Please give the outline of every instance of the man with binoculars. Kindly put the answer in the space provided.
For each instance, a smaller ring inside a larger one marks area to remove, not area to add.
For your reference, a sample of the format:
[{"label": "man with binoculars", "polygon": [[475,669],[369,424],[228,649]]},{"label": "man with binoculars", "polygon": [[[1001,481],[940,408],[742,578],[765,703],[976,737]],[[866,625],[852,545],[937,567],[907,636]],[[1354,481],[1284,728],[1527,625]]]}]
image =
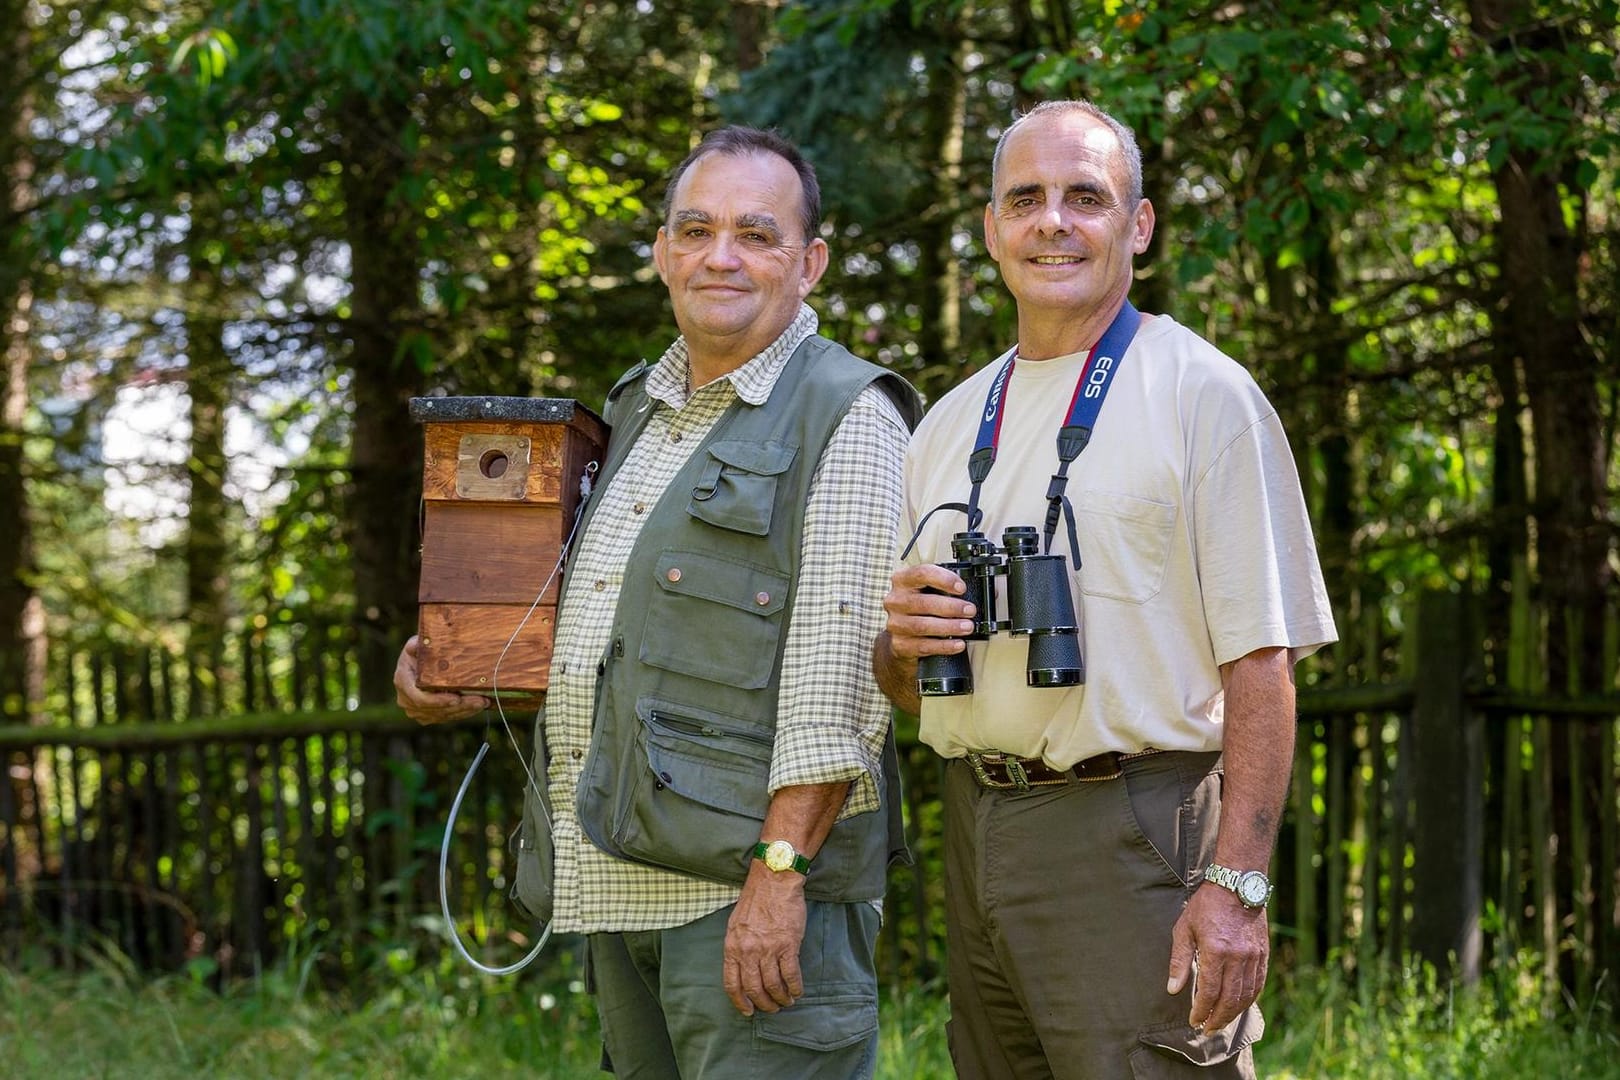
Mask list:
[{"label": "man with binoculars", "polygon": [[985,242],[1018,306],[1018,344],[939,401],[918,428],[906,456],[904,534],[912,536],[885,602],[890,617],[873,655],[879,683],[898,706],[921,716],[921,738],[947,759],[944,801],[951,1056],[961,1077],[1250,1077],[1269,948],[1266,873],[1290,776],[1295,725],[1293,663],[1336,637],[1293,458],[1276,414],[1245,369],[1168,316],[1139,314],[1129,302],[1133,256],[1146,250],[1156,219],[1142,192],[1140,154],[1131,131],[1088,102],[1045,103],[1009,125],[996,149]]}]

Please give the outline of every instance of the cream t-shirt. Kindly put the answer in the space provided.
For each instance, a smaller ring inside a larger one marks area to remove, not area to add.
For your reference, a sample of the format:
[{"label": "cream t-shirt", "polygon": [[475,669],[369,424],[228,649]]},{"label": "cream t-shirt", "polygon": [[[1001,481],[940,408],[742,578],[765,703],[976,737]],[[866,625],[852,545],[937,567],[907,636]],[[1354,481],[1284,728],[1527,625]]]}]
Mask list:
[{"label": "cream t-shirt", "polygon": [[[1222,744],[1223,699],[1219,667],[1256,649],[1287,645],[1296,661],[1337,638],[1293,457],[1276,413],[1246,370],[1197,335],[1163,315],[1145,317],[1109,388],[1090,443],[1070,467],[1067,491],[1075,513],[1082,568],[1070,576],[1087,679],[1083,686],[1059,689],[1026,686],[1027,639],[999,631],[989,642],[968,644],[976,689],[971,695],[923,697],[921,739],[947,758],[985,749],[1044,759],[1059,769],[1103,751],[1214,750]],[[1047,483],[1058,467],[1056,439],[1086,360],[1084,353],[1037,362],[1018,359],[1007,388],[997,459],[981,492],[982,532],[999,546],[1005,526],[1045,524]],[[906,457],[904,543],[930,509],[945,502],[968,502],[968,464],[999,358],[935,403],[914,435]],[[951,535],[967,527],[962,512],[942,510],[929,519],[906,563],[949,561]],[[1050,551],[1069,555],[1068,528],[1060,523]],[[998,618],[1007,618],[1005,574],[997,577]]]}]

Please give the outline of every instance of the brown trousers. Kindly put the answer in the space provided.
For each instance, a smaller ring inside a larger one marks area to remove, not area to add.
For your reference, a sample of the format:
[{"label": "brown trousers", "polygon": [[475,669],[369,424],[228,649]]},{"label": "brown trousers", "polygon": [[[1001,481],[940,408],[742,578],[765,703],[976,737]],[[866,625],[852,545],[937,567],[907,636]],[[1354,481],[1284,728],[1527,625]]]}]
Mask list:
[{"label": "brown trousers", "polygon": [[1190,879],[1212,858],[1219,819],[1221,772],[1217,753],[1167,752],[1127,762],[1117,779],[1038,788],[1025,793],[983,789],[964,760],[948,763],[944,796],[950,1047],[957,1074],[965,1080],[1121,1080],[1253,1078],[1251,1044],[1264,1030],[1258,1007],[1252,1007],[1225,1029],[1201,1034],[1190,1029],[1191,987],[1173,997],[1166,993],[1172,927],[1190,895]]}]

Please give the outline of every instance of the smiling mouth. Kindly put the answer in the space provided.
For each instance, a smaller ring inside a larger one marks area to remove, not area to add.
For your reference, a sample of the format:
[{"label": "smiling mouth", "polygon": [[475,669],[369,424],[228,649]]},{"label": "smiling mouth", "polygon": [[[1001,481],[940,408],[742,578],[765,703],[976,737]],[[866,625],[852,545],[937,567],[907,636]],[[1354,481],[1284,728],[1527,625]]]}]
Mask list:
[{"label": "smiling mouth", "polygon": [[1030,261],[1038,265],[1055,266],[1077,265],[1083,261],[1082,257],[1074,255],[1042,255],[1033,257]]}]

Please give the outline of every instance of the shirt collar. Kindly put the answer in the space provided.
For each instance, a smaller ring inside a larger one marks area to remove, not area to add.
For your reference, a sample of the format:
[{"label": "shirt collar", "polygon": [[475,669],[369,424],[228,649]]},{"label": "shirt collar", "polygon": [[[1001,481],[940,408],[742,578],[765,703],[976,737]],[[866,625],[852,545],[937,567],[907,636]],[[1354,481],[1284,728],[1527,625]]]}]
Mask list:
[{"label": "shirt collar", "polygon": [[[802,303],[796,318],[779,337],[755,356],[717,381],[729,381],[738,397],[751,405],[761,405],[767,400],[788,359],[803,341],[817,332],[820,322],[814,310]],[[676,410],[682,409],[690,398],[689,381],[689,356],[683,335],[675,340],[648,374],[645,388],[649,396]]]}]

